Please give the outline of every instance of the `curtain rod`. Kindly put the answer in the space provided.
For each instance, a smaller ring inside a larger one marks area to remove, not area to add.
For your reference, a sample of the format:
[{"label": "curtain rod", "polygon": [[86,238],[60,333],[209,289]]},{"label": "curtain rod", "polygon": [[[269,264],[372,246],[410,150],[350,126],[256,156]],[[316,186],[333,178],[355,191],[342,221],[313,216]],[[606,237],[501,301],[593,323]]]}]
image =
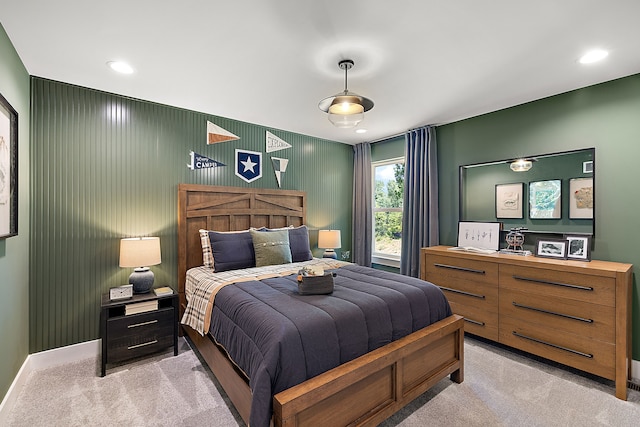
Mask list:
[{"label": "curtain rod", "polygon": [[436,125],[426,125],[411,129],[410,129],[406,131],[392,135],[381,138],[371,141],[368,143],[372,144],[385,141],[391,139],[401,136],[405,135],[407,133],[412,131],[417,130],[423,127],[434,126]]}]

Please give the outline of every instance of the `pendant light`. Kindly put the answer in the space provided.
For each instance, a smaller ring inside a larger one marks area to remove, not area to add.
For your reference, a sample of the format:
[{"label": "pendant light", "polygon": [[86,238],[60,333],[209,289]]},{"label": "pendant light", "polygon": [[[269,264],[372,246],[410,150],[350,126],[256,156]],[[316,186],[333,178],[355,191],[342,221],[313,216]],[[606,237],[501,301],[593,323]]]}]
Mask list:
[{"label": "pendant light", "polygon": [[343,60],[338,63],[339,68],[345,71],[345,87],[343,92],[324,99],[318,105],[321,110],[328,113],[328,120],[338,128],[352,128],[358,125],[364,119],[364,112],[371,110],[374,105],[373,101],[360,95],[348,91],[347,80],[347,73],[354,65],[354,61],[348,59]]}]

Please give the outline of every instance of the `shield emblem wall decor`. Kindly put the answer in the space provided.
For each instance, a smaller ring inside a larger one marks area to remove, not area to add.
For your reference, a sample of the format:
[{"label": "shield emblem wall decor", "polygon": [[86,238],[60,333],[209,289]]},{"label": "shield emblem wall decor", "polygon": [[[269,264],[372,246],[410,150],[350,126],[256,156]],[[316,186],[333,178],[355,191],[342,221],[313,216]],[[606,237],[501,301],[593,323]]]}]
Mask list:
[{"label": "shield emblem wall decor", "polygon": [[235,174],[248,183],[250,183],[262,177],[262,153],[247,150],[235,149]]}]

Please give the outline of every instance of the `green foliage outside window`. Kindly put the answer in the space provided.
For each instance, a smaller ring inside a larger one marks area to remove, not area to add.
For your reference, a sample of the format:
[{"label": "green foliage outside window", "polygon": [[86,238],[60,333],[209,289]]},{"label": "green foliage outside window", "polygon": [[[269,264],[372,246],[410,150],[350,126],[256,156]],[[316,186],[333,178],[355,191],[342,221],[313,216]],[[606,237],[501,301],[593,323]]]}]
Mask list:
[{"label": "green foliage outside window", "polygon": [[376,208],[374,213],[375,233],[375,252],[388,253],[400,256],[402,223],[402,214],[404,183],[404,164],[398,163],[393,165],[393,173],[394,179],[386,180],[380,180],[376,179],[374,195]]}]

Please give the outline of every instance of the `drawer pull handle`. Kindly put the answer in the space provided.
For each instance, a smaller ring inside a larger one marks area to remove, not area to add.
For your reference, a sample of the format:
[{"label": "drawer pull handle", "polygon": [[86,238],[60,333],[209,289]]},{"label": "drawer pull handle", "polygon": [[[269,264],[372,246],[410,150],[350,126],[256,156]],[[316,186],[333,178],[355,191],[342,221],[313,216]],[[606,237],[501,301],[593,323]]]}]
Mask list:
[{"label": "drawer pull handle", "polygon": [[555,348],[562,350],[578,355],[588,358],[593,358],[592,354],[585,353],[575,350],[554,344],[541,340],[524,335],[520,334],[515,331],[512,331],[513,335],[522,338],[526,339],[542,344]]},{"label": "drawer pull handle", "polygon": [[593,287],[589,287],[569,284],[558,282],[548,281],[536,279],[513,275],[512,277],[517,280],[519,280],[539,283],[570,288],[574,289],[590,291],[594,291]]},{"label": "drawer pull handle", "polygon": [[486,323],[477,321],[464,317],[464,320],[471,323],[481,326],[484,326],[485,324]]},{"label": "drawer pull handle", "polygon": [[562,317],[587,323],[594,323],[593,319],[581,318],[581,317],[550,311],[534,307],[519,304],[514,301],[512,303],[515,307],[522,308],[543,313]]},{"label": "drawer pull handle", "polygon": [[134,324],[129,325],[126,327],[130,328],[133,328],[147,325],[156,323],[158,322],[157,318],[156,320],[153,320],[145,322]]},{"label": "drawer pull handle", "polygon": [[479,270],[461,267],[448,265],[444,264],[434,263],[436,267],[449,269],[467,272],[484,275],[486,271],[482,270]]},{"label": "drawer pull handle", "polygon": [[127,347],[128,350],[136,349],[137,348],[146,346],[154,344],[158,342],[157,340],[154,340],[152,341],[136,345],[130,346]]},{"label": "drawer pull handle", "polygon": [[440,286],[440,289],[446,291],[461,294],[463,295],[481,299],[485,299],[485,295],[476,294],[458,290],[446,287]]}]

